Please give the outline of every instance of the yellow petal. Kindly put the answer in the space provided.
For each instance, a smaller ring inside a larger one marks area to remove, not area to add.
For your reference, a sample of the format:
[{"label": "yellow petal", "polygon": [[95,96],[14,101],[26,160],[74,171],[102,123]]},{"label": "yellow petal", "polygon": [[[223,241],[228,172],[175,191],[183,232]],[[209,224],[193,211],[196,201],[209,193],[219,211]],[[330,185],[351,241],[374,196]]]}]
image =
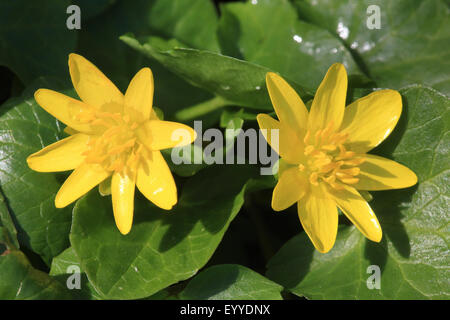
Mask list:
[{"label": "yellow petal", "polygon": [[72,82],[77,93],[81,100],[87,104],[105,111],[116,112],[120,111],[123,105],[123,95],[111,81],[94,65],[82,56],[73,53],[69,55],[69,69]]},{"label": "yellow petal", "polygon": [[76,116],[81,112],[88,112],[93,109],[91,107],[82,102],[55,91],[46,89],[38,89],[34,95],[35,99],[40,106],[49,113],[56,118],[73,129],[77,131],[88,133],[92,132],[91,126],[76,119]]},{"label": "yellow petal", "polygon": [[298,165],[293,165],[286,161],[281,158],[279,159],[278,170],[278,176],[280,177],[283,173],[285,171],[293,167],[299,168],[298,167]]},{"label": "yellow petal", "polygon": [[357,100],[345,108],[344,117],[341,127],[342,132],[348,133],[348,138],[346,144],[350,150],[361,153],[365,153],[380,144],[392,131],[396,125],[401,114],[402,108],[402,100],[400,94],[394,90],[381,90],[372,93],[364,97]]},{"label": "yellow petal", "polygon": [[137,129],[136,134],[140,142],[146,146],[151,150],[158,150],[170,148],[177,146],[181,147],[192,143],[196,137],[196,132],[190,127],[181,123],[168,121],[152,120],[147,121]]},{"label": "yellow petal", "polygon": [[382,237],[382,230],[377,218],[369,205],[363,197],[359,194],[357,190],[351,187],[346,186],[341,190],[330,189],[329,191],[332,195],[337,205],[349,219],[360,231],[367,238],[376,242],[380,242]]},{"label": "yellow petal", "polygon": [[[257,119],[259,126],[263,135],[271,147],[286,161],[290,163],[296,164],[300,162],[303,157],[303,143],[294,132],[288,126],[283,124],[266,114],[258,114]],[[273,139],[275,132],[272,132],[272,130],[278,130],[278,145],[275,139]]]},{"label": "yellow petal", "polygon": [[105,170],[100,166],[96,164],[88,164],[84,163],[77,168],[76,168],[63,184],[55,197],[55,206],[58,208],[63,208],[76,200],[82,196],[108,177],[111,173]]},{"label": "yellow petal", "polygon": [[280,76],[274,73],[270,72],[266,76],[266,82],[268,91],[274,108],[278,118],[281,123],[285,124],[300,136],[303,136],[307,124],[308,112],[302,100],[292,87]]},{"label": "yellow petal", "polygon": [[33,170],[41,172],[54,172],[72,170],[78,167],[83,162],[85,157],[81,154],[88,149],[87,143],[89,139],[89,135],[79,133],[54,143],[31,155],[27,159],[28,166]]},{"label": "yellow petal", "polygon": [[301,175],[297,167],[293,167],[283,170],[280,176],[277,184],[274,189],[272,199],[272,206],[273,210],[277,211],[281,211],[286,209],[298,201],[304,196],[306,189],[308,185],[306,178]]},{"label": "yellow petal", "polygon": [[347,74],[344,66],[339,63],[335,63],[330,67],[328,71],[316,92],[310,111],[308,121],[308,129],[313,132],[317,130],[324,129],[332,120],[335,130],[340,127],[344,113],[347,88]]},{"label": "yellow petal", "polygon": [[154,85],[153,74],[149,68],[143,68],[137,73],[131,81],[125,94],[125,107],[128,109],[136,110],[142,119],[146,120],[150,118],[152,108],[154,89]]},{"label": "yellow petal", "polygon": [[311,186],[311,191],[306,193],[304,197],[298,202],[298,213],[301,224],[317,250],[322,253],[328,252],[334,245],[337,233],[338,225],[338,214],[335,202],[331,199],[322,187]]},{"label": "yellow petal", "polygon": [[171,172],[165,160],[162,156],[160,151],[152,151],[150,155],[140,162],[137,173],[136,185],[142,194],[149,200],[162,209],[169,210],[177,203],[177,189]]},{"label": "yellow petal", "polygon": [[112,180],[111,178],[107,178],[99,184],[99,191],[100,195],[104,196],[108,196],[111,195],[112,191],[111,190],[111,184]]},{"label": "yellow petal", "polygon": [[358,176],[359,180],[354,186],[356,189],[372,191],[377,190],[397,189],[410,187],[417,183],[417,176],[412,170],[394,161],[382,157],[366,154],[363,157],[365,158],[365,162],[360,165],[361,172]]},{"label": "yellow petal", "polygon": [[132,226],[134,206],[135,179],[135,175],[130,172],[124,173],[125,172],[119,173],[115,172],[112,176],[111,185],[112,201],[115,221],[119,230],[123,235],[128,234]]}]

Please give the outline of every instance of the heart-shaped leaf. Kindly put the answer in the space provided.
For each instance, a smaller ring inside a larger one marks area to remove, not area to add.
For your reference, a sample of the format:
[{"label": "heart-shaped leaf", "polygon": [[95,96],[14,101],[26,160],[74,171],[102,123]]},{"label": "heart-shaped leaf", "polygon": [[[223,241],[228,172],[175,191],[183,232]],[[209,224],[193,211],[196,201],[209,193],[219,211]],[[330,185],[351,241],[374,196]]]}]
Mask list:
[{"label": "heart-shaped leaf", "polygon": [[[393,190],[373,193],[374,198],[371,204],[380,221],[384,234],[382,242],[378,244],[365,239],[355,227],[348,227],[339,231],[335,246],[327,255],[315,251],[306,234],[298,235],[286,243],[268,264],[268,276],[296,294],[316,299],[448,299],[450,267],[449,249],[448,244],[450,237],[448,209],[450,202],[448,148],[449,144],[450,104],[449,99],[434,90],[416,86],[401,90],[404,100],[404,113],[392,136],[376,151],[386,156],[390,153],[395,160],[408,166],[418,175],[419,182],[418,186],[402,190]],[[375,287],[376,267],[380,272],[380,288]]]}]

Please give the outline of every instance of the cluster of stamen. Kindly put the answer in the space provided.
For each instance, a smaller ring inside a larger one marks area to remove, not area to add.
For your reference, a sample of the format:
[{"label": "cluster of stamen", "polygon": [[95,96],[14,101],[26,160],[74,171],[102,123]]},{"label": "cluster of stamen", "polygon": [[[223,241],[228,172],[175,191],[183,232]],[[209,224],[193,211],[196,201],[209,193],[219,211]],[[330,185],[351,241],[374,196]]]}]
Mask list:
[{"label": "cluster of stamen", "polygon": [[313,135],[309,130],[305,135],[304,139],[305,147],[304,151],[305,159],[305,163],[299,164],[299,170],[309,175],[309,182],[313,185],[318,185],[319,181],[324,181],[332,187],[336,189],[342,189],[344,184],[356,184],[359,180],[358,176],[360,172],[359,165],[363,163],[365,159],[355,154],[355,152],[346,150],[344,144],[347,139],[348,134],[334,131],[332,121],[325,129],[316,131]]},{"label": "cluster of stamen", "polygon": [[120,172],[126,167],[131,168],[135,168],[142,154],[143,149],[143,145],[137,142],[135,134],[135,129],[140,125],[135,121],[131,121],[130,116],[119,113],[115,113],[94,111],[84,111],[76,115],[78,121],[85,123],[89,123],[99,134],[91,136],[88,145],[88,150],[83,153],[86,163],[99,164],[103,166],[106,170]]}]

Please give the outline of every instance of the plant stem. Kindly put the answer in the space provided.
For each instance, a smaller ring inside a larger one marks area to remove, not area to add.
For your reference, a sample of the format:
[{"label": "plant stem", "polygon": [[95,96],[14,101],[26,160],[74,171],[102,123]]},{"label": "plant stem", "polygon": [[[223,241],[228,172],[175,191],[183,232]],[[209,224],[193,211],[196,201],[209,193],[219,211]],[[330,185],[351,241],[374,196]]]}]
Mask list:
[{"label": "plant stem", "polygon": [[221,97],[217,96],[211,99],[189,107],[179,111],[175,115],[176,120],[181,121],[186,121],[191,120],[225,106],[229,105],[231,103]]}]

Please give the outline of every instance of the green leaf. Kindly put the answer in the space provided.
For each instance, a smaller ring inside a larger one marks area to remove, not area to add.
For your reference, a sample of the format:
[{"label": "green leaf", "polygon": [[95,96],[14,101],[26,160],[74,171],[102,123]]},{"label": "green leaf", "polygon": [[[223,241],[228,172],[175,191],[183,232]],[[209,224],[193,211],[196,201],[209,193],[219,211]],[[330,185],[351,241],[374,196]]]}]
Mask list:
[{"label": "green leaf", "polygon": [[[218,22],[217,12],[212,1],[208,0],[157,0],[151,2],[150,9],[146,20],[153,32],[153,34],[168,38],[175,38],[192,47],[202,49],[213,51],[219,51],[219,47],[216,35],[216,30]],[[144,3],[150,2],[145,0]]]},{"label": "green leaf", "polygon": [[77,288],[71,290],[74,297],[80,299],[91,299],[100,300],[101,296],[97,293],[93,287],[88,281],[86,274],[82,271],[80,265],[79,260],[73,248],[71,246],[52,260],[51,268],[49,275],[60,282],[62,285],[66,285],[68,278],[73,275],[70,271],[69,267],[76,267],[80,268],[81,273],[80,274],[81,278],[80,281],[81,289],[75,289]]},{"label": "green leaf", "polygon": [[[4,244],[8,249],[12,249],[12,247],[19,248],[19,244],[17,238],[17,231],[13,222],[6,203],[4,197],[0,191],[0,244]],[[0,246],[0,255],[2,252]]]},{"label": "green leaf", "polygon": [[72,4],[76,5],[80,7],[82,23],[81,28],[86,27],[82,24],[88,20],[94,18],[108,9],[112,5],[117,1],[115,0],[98,0],[94,1],[88,0],[72,0]]},{"label": "green leaf", "polygon": [[[180,48],[181,44],[177,42],[166,42],[161,39],[153,37],[147,37],[143,43],[138,40],[133,35],[129,34],[119,38],[131,47],[149,57],[154,58],[170,70],[192,84],[202,88],[229,101],[243,106],[268,110],[272,109],[269,97],[266,90],[265,81],[266,72],[272,71],[265,67],[227,56],[212,52],[186,48]],[[291,83],[293,86],[302,97],[310,95],[309,91],[295,83]]]},{"label": "green leaf", "polygon": [[241,166],[211,167],[201,171],[184,184],[178,204],[169,212],[157,208],[141,196],[135,203],[133,227],[129,235],[122,236],[115,226],[110,198],[101,198],[95,190],[77,202],[74,211],[72,228],[70,237],[72,245],[89,280],[98,292],[106,297],[116,299],[131,299],[147,297],[174,283],[189,278],[205,265],[217,247],[229,225],[243,204],[243,197],[247,182],[258,174],[257,168]]},{"label": "green leaf", "polygon": [[4,65],[11,69],[26,85],[39,76],[63,76],[67,71],[67,64],[68,54],[74,51],[77,39],[77,31],[67,29],[66,24],[67,15],[66,10],[71,2],[67,0],[46,0],[38,1],[16,0],[12,1],[6,0],[0,0],[0,65]]},{"label": "green leaf", "polygon": [[17,250],[12,250],[0,256],[0,272],[1,276],[0,285],[0,300],[16,300],[35,299],[40,300],[47,299],[51,300],[56,299],[70,299],[71,297],[67,289],[54,279],[46,274],[32,267],[23,253]]},{"label": "green leaf", "polygon": [[[160,34],[163,30],[165,36],[173,37],[177,35],[169,33],[170,29],[175,32],[178,28],[174,28],[181,17],[176,15],[170,15],[174,10],[180,15],[177,4],[187,1],[160,1],[136,0],[132,2],[123,0],[116,3],[103,13],[85,23],[79,33],[79,41],[77,53],[82,55],[93,63],[113,81],[121,91],[125,92],[133,76],[143,67],[150,67],[153,73],[155,83],[154,104],[164,112],[166,119],[173,119],[173,114],[182,109],[200,103],[211,98],[211,94],[190,85],[166,69],[157,61],[148,59],[126,45],[117,38],[127,32],[133,32],[137,34]],[[155,23],[163,23],[168,29],[160,30],[158,26],[153,25],[153,16],[162,14],[159,12],[165,3],[166,8],[163,20],[155,20]],[[192,13],[187,22],[194,20],[201,21],[206,13],[198,12],[198,16]],[[192,28],[184,22],[184,27]],[[214,14],[208,21],[216,18]],[[193,40],[197,33],[192,35]],[[198,3],[206,1],[195,1]]]},{"label": "green leaf", "polygon": [[260,0],[256,2],[250,0],[245,3],[231,3],[221,6],[221,18],[218,33],[223,53],[234,57],[252,62],[269,68],[282,74],[307,88],[317,88],[329,67],[336,62],[340,62],[344,64],[350,74],[362,76],[361,72],[349,52],[342,43],[326,30],[316,26],[299,20],[295,8],[286,0]]},{"label": "green leaf", "polygon": [[[361,60],[361,64],[376,82],[378,86],[398,89],[406,85],[417,83],[433,87],[448,95],[450,91],[450,46],[449,9],[448,4],[441,0],[431,0],[427,1],[415,0],[399,0],[395,1],[383,0],[343,1],[325,0],[321,1],[309,0],[298,0],[294,2],[299,7],[299,14],[305,19],[327,29],[341,38],[346,44]],[[380,29],[369,29],[366,21],[372,22],[373,11],[367,12],[369,5],[376,5],[380,10]]]},{"label": "green leaf", "polygon": [[[65,176],[64,174],[42,173],[35,172],[28,168],[26,159],[29,155],[58,140],[64,136],[58,121],[41,108],[29,94],[37,87],[51,87],[49,83],[42,82],[37,85],[28,88],[22,97],[11,99],[0,107],[0,185],[13,219],[17,225],[19,242],[39,254],[49,264],[52,258],[57,255],[68,246],[68,237],[71,220],[71,208],[55,209],[54,198]],[[64,93],[73,94],[73,91]]]},{"label": "green leaf", "polygon": [[281,292],[283,288],[279,285],[269,280],[263,276],[252,270],[240,265],[228,264],[230,265],[215,265],[204,270],[197,275],[189,282],[187,286],[180,294],[180,298],[186,300],[282,300]]},{"label": "green leaf", "polygon": [[[268,276],[294,293],[315,299],[319,298],[328,299],[448,299],[450,292],[450,258],[448,254],[450,234],[448,210],[450,193],[448,151],[449,146],[450,102],[445,96],[433,90],[419,86],[414,86],[400,91],[404,99],[404,113],[394,132],[376,152],[389,157],[409,167],[418,175],[419,185],[408,189],[373,192],[374,198],[371,205],[378,217],[384,233],[382,242],[378,244],[365,239],[355,227],[347,227],[339,231],[335,246],[328,254],[322,254],[316,251],[304,233],[287,242],[268,264]],[[381,289],[369,290],[366,281],[372,275],[366,269],[371,265],[378,265],[381,271]]]}]

